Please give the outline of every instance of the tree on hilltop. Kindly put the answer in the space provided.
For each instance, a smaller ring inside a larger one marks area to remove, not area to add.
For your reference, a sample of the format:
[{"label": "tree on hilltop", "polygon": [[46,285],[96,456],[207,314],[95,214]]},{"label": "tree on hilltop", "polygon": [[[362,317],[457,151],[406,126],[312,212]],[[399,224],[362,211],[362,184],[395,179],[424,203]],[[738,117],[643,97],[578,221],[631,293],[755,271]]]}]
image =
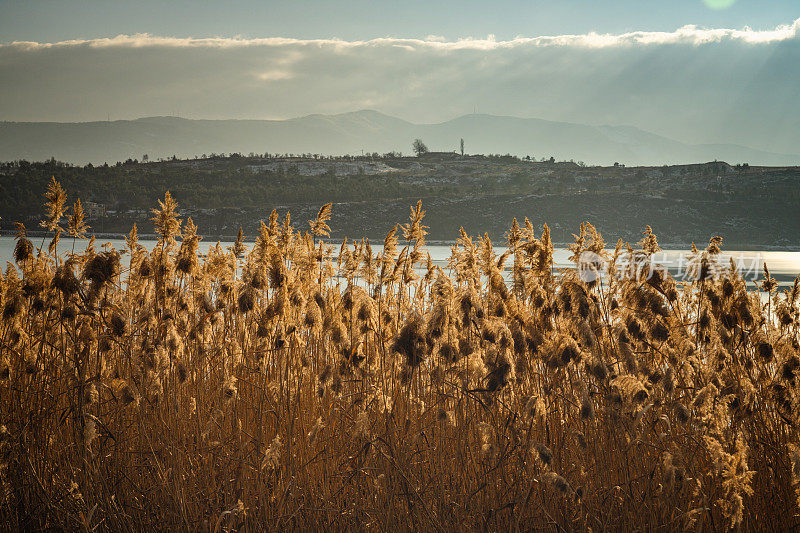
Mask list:
[{"label": "tree on hilltop", "polygon": [[429,152],[428,148],[421,139],[418,138],[413,141],[412,148],[417,157]]}]

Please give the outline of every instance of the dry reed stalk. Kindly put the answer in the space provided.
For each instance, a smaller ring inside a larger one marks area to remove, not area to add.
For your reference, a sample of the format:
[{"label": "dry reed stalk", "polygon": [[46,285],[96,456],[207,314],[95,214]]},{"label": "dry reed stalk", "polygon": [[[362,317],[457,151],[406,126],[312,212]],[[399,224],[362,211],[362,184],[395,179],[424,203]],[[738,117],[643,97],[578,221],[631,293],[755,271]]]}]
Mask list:
[{"label": "dry reed stalk", "polygon": [[[54,247],[34,247],[20,224],[13,266],[0,277],[0,511],[5,529],[351,529],[582,529],[789,528],[798,517],[798,371],[800,367],[798,287],[780,294],[767,269],[761,287],[769,303],[764,307],[734,269],[713,269],[721,241],[715,238],[696,257],[695,279],[683,286],[648,265],[659,244],[649,227],[636,247],[620,242],[609,252],[597,228],[583,223],[571,248],[576,263],[585,251],[608,260],[608,270],[600,280],[584,281],[574,268],[556,274],[548,227],[536,238],[532,222],[511,222],[508,252],[497,256],[488,235],[474,239],[462,230],[445,272],[426,253],[422,203],[411,209],[409,223],[392,228],[379,255],[366,240],[342,245],[337,259],[323,238],[330,236],[331,204],[324,205],[304,233],[274,211],[249,251],[242,234],[228,251],[218,244],[199,258],[197,227],[178,219],[178,205],[168,193],[152,215],[159,239],[151,253],[139,244],[135,226],[126,240],[130,263],[122,269],[118,251],[93,249],[59,258]],[[42,224],[58,240],[67,196],[53,179]],[[81,239],[87,230],[79,201],[67,216],[69,235]],[[615,267],[625,261],[636,267],[626,274]]]}]

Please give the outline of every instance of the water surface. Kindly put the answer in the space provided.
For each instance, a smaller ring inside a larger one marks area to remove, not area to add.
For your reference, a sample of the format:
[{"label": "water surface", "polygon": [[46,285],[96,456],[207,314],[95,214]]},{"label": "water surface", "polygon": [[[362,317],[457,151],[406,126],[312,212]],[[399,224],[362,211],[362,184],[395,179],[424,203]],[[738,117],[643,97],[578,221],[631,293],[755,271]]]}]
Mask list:
[{"label": "water surface", "polygon": [[[747,281],[762,279],[764,263],[768,265],[771,275],[783,286],[789,286],[800,273],[800,252],[780,251],[759,251],[755,250],[741,251],[730,251],[724,250],[720,258],[722,263],[727,266],[731,257]],[[675,278],[682,279],[686,272],[688,264],[688,250],[665,250],[654,256],[655,261],[667,269]],[[433,262],[445,270],[451,253],[450,246],[432,245],[427,247]],[[63,237],[58,246],[58,252],[63,255],[72,251],[83,252],[88,244],[88,240],[75,240]],[[0,265],[7,261],[13,261],[14,238],[9,236],[0,236]],[[554,262],[557,270],[575,266],[569,259],[571,252],[563,248],[559,248],[554,251]],[[127,249],[123,239],[98,239],[95,244],[95,250],[101,250],[104,244],[120,251]],[[201,241],[199,245],[199,253],[204,254],[217,242]],[[42,245],[46,247],[50,240],[39,238],[31,239],[37,248]],[[155,241],[141,239],[140,244],[151,251],[155,245]],[[382,245],[372,245],[373,253],[382,251]],[[498,255],[502,254],[506,248],[496,246],[495,250]],[[340,243],[332,243],[334,253],[338,253]],[[221,242],[224,247],[232,246],[233,242]],[[122,257],[125,265],[127,255]],[[248,248],[253,244],[247,243]]]}]

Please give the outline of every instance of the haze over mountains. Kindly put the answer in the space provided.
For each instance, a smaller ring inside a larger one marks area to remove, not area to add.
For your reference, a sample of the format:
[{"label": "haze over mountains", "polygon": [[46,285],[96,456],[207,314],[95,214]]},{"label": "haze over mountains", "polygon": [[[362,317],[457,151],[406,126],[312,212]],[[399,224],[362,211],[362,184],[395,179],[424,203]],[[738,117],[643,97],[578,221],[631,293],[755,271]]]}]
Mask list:
[{"label": "haze over mountains", "polygon": [[460,138],[464,138],[467,153],[507,153],[538,158],[547,157],[606,165],[618,162],[628,165],[658,165],[720,160],[729,162],[779,166],[800,164],[800,155],[772,153],[734,144],[687,144],[629,126],[595,126],[530,118],[472,114],[437,124],[416,124],[375,111],[366,110],[334,115],[313,115],[287,120],[197,120],[172,117],[151,117],[127,121],[68,123],[44,122],[0,122],[0,160],[42,160],[51,158],[76,164],[114,162],[147,155],[152,159],[176,155],[180,158],[213,153],[287,153],[354,154],[395,151],[409,153],[413,139],[420,138],[434,151],[452,151],[458,148]]}]

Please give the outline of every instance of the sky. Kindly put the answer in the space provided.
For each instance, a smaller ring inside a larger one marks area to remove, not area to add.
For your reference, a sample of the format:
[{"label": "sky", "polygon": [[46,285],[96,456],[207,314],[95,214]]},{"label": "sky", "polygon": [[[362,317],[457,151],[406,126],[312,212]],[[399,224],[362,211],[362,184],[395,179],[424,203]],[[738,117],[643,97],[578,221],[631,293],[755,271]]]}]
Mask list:
[{"label": "sky", "polygon": [[668,0],[436,2],[375,0],[267,2],[43,1],[0,1],[0,121],[87,121],[175,114],[191,118],[287,118],[314,113],[339,113],[369,108],[418,123],[440,122],[475,111],[592,124],[630,125],[687,142],[731,142],[782,153],[800,152],[800,23],[800,3],[796,0]]},{"label": "sky", "polygon": [[0,0],[0,41],[9,42],[18,40],[46,42],[116,36],[120,34],[148,33],[161,36],[188,37],[240,37],[249,38],[275,36],[307,39],[335,37],[346,40],[361,40],[382,37],[402,37],[423,38],[433,34],[451,40],[467,37],[484,37],[492,33],[498,40],[507,40],[513,37],[586,33],[623,33],[631,31],[670,31],[689,24],[705,27],[769,29],[791,22],[800,17],[800,3],[796,0],[462,0],[454,1],[408,0],[350,0],[337,2],[320,0],[268,1],[260,0],[202,1],[172,0],[111,0],[89,1]]}]

